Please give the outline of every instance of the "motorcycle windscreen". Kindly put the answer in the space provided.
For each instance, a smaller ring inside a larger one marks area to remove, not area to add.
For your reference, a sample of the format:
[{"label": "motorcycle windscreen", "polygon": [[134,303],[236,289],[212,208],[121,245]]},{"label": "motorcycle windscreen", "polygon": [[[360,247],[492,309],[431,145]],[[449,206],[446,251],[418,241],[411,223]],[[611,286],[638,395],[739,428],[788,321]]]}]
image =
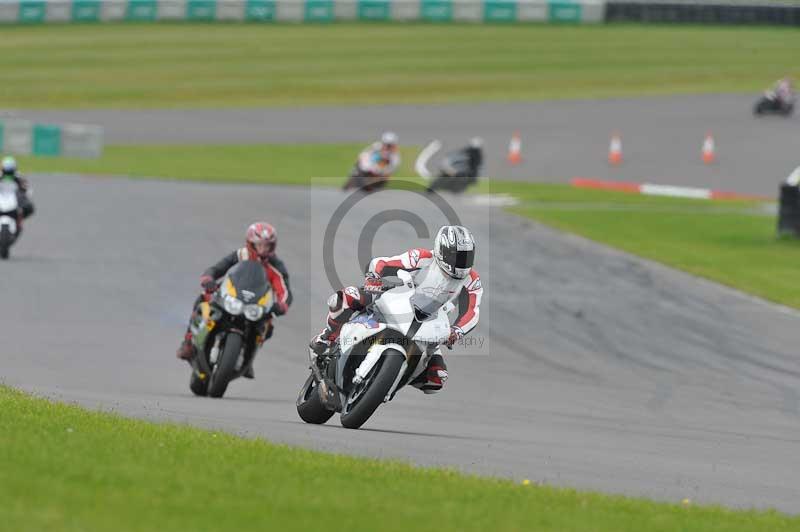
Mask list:
[{"label": "motorcycle windscreen", "polygon": [[418,272],[416,279],[415,292],[410,301],[415,310],[416,318],[421,321],[431,316],[435,316],[439,309],[457,296],[461,289],[463,282],[446,275],[437,265]]},{"label": "motorcycle windscreen", "polygon": [[246,303],[252,303],[260,300],[270,289],[270,285],[267,279],[265,271],[263,267],[259,262],[248,260],[239,263],[228,272],[228,276],[237,291],[238,297]]}]

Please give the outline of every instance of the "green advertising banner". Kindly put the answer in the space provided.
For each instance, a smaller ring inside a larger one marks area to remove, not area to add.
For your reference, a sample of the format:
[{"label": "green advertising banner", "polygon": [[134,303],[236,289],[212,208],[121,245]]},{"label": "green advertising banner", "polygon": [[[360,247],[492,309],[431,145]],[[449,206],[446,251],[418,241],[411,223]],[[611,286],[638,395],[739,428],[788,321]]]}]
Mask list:
[{"label": "green advertising banner", "polygon": [[306,0],[304,17],[305,21],[314,22],[329,22],[334,20],[334,0]]},{"label": "green advertising banner", "polygon": [[118,20],[152,22],[162,19],[200,21],[297,22],[319,23],[341,20],[401,22],[418,21],[441,23],[453,22],[500,23],[531,22],[570,23],[603,23],[605,0],[545,0],[171,0],[0,0],[0,24],[23,24],[71,22],[102,22]]},{"label": "green advertising banner", "polygon": [[19,2],[18,21],[22,23],[40,23],[45,21],[46,15],[46,1],[30,0]]},{"label": "green advertising banner", "polygon": [[484,4],[484,21],[489,22],[514,22],[517,18],[517,4],[513,1],[487,0]]},{"label": "green advertising banner", "polygon": [[391,15],[391,5],[389,0],[359,0],[358,5],[357,16],[359,20],[371,20],[382,21],[389,20]]},{"label": "green advertising banner", "polygon": [[157,0],[128,0],[126,9],[125,20],[132,21],[154,21],[157,17]]},{"label": "green advertising banner", "polygon": [[100,20],[101,8],[101,4],[100,0],[76,0],[72,2],[71,19],[72,21],[81,22],[94,22]]},{"label": "green advertising banner", "polygon": [[548,18],[550,22],[561,22],[572,23],[581,22],[582,18],[582,7],[580,3],[565,1],[552,1],[548,3]]},{"label": "green advertising banner", "polygon": [[453,16],[452,0],[422,0],[420,7],[420,17],[422,20],[438,22],[448,22],[452,20]]},{"label": "green advertising banner", "polygon": [[245,20],[250,21],[270,21],[275,20],[276,7],[274,0],[248,0],[245,9]]},{"label": "green advertising banner", "polygon": [[33,126],[33,131],[32,154],[46,156],[58,156],[61,152],[61,128],[53,125],[41,125],[37,124]]},{"label": "green advertising banner", "polygon": [[211,21],[215,20],[216,10],[216,0],[188,0],[186,7],[186,19],[192,21]]}]

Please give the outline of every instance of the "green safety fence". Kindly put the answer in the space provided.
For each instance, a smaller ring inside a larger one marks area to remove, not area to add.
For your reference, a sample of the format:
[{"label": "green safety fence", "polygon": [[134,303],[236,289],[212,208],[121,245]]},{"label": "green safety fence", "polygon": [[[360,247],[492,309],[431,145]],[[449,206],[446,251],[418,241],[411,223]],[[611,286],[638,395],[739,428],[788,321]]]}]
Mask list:
[{"label": "green safety fence", "polygon": [[84,23],[110,21],[148,22],[162,20],[208,21],[293,22],[326,23],[341,20],[374,21],[400,21],[506,23],[542,22],[559,23],[598,23],[605,19],[606,0],[21,0],[17,1],[0,1],[0,23],[36,24],[62,22],[79,22]]}]

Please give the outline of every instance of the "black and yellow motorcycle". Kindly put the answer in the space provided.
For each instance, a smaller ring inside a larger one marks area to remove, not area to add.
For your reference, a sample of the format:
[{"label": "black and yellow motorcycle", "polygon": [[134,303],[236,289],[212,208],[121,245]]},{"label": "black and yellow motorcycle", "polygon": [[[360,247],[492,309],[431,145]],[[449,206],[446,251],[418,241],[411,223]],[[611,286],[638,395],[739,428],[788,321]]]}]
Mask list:
[{"label": "black and yellow motorcycle", "polygon": [[217,289],[207,300],[201,301],[190,326],[196,353],[191,361],[192,369],[190,388],[194,394],[201,396],[222,397],[231,381],[242,376],[252,362],[257,350],[271,329],[273,298],[271,286],[261,265],[254,261],[243,261],[232,268],[219,284]]}]

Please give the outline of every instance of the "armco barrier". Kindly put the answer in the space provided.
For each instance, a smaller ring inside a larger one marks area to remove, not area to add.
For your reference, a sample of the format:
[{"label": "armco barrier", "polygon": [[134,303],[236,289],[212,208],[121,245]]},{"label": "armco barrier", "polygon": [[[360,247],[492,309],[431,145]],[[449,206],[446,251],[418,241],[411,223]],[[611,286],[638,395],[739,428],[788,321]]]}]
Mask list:
[{"label": "armco barrier", "polygon": [[167,20],[180,21],[308,22],[361,21],[483,22],[490,23],[523,22],[582,23],[599,23],[605,19],[605,0],[18,0],[0,0],[0,23],[14,23],[27,24],[77,22],[84,23],[114,21],[142,22]]},{"label": "armco barrier", "polygon": [[103,130],[100,126],[77,124],[38,124],[27,120],[8,119],[0,121],[0,153],[8,153],[20,155],[55,156],[86,158],[96,158],[102,156],[103,144]]},{"label": "armco barrier", "polygon": [[800,4],[790,2],[755,0],[698,1],[692,0],[680,0],[664,1],[644,0],[620,1],[608,0],[606,8],[606,21],[611,22],[692,23],[711,24],[758,24],[781,25],[800,25]]}]

